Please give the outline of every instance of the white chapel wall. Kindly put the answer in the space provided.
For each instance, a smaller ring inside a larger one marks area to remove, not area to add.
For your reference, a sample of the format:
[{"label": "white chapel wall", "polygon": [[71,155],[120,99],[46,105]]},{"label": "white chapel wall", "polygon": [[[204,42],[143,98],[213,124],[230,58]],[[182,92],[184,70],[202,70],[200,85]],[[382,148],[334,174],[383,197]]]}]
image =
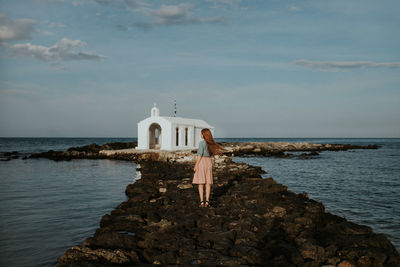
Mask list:
[{"label": "white chapel wall", "polygon": [[[173,124],[172,123],[171,138],[172,149],[192,149],[198,147],[195,143],[195,135],[194,137],[195,132],[195,128],[193,125]],[[176,130],[178,127],[178,146],[177,143],[177,134]],[[187,137],[187,141],[186,143],[186,139]]]}]

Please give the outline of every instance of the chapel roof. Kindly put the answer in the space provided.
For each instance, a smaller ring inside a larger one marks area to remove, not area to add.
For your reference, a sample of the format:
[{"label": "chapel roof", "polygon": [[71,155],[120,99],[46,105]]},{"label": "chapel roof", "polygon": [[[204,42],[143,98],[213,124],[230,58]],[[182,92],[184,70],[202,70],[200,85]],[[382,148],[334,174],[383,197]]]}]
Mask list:
[{"label": "chapel roof", "polygon": [[178,117],[173,117],[163,116],[159,116],[173,123],[178,124],[183,124],[192,125],[205,128],[215,128],[206,122],[204,120],[188,118]]}]

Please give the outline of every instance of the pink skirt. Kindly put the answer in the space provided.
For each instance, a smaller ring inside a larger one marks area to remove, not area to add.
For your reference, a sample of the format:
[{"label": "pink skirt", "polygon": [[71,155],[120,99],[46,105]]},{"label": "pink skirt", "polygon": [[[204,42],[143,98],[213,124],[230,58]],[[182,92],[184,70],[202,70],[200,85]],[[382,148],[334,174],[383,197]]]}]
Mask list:
[{"label": "pink skirt", "polygon": [[210,157],[206,157],[202,156],[198,164],[197,170],[194,174],[194,175],[192,183],[195,184],[213,184],[212,169],[212,161]]}]

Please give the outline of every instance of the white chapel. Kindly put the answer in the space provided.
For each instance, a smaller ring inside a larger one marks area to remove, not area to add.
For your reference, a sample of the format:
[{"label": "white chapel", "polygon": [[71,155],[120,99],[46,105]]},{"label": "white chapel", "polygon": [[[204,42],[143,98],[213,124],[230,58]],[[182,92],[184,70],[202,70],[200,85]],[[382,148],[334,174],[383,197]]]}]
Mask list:
[{"label": "white chapel", "polygon": [[214,136],[214,128],[204,121],[199,119],[195,119],[179,117],[160,116],[160,112],[155,103],[151,110],[151,116],[137,123],[138,127],[138,145],[135,149],[148,149],[171,150],[176,150],[193,149],[197,148],[198,144],[201,139],[201,130],[208,127]]}]

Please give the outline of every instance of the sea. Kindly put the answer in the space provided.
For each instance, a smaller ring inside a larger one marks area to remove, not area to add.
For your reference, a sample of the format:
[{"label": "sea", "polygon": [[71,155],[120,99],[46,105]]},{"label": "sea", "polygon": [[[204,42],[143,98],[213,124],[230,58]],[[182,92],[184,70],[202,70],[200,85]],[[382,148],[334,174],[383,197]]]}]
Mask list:
[{"label": "sea", "polygon": [[[20,158],[7,161],[0,161],[0,266],[56,266],[56,260],[70,247],[81,244],[86,238],[92,236],[99,225],[101,218],[127,199],[124,192],[127,185],[140,178],[140,172],[136,171],[137,164],[132,162],[105,160],[76,160],[55,162],[47,159],[22,159],[25,155],[51,150],[64,150],[73,146],[80,146],[96,143],[100,145],[111,142],[136,142],[137,138],[0,138],[0,152],[19,151]],[[341,216],[353,222],[369,226],[377,233],[386,234],[398,251],[400,244],[400,139],[362,138],[216,138],[216,141],[237,142],[259,141],[268,142],[305,142],[325,144],[331,143],[361,145],[376,144],[381,147],[376,150],[325,151],[312,159],[261,157],[233,157],[234,162],[243,162],[262,167],[267,173],[263,174],[263,178],[271,177],[279,183],[286,185],[288,189],[296,193],[307,192],[310,198],[323,203],[327,212]]]}]

